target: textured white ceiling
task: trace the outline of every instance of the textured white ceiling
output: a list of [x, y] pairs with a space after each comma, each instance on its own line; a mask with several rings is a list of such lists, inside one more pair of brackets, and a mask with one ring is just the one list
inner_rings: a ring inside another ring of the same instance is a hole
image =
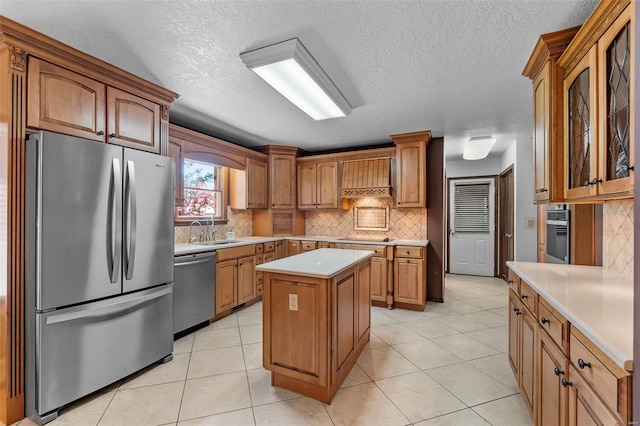
[[[532, 100], [530, 81], [520, 75], [540, 34], [582, 24], [596, 6], [598, 0], [528, 1], [515, 0], [351, 1], [106, 1], [54, 1], [0, 0], [0, 13], [81, 50], [181, 94], [171, 110], [170, 121], [248, 146], [267, 144], [296, 145], [310, 152], [390, 142], [389, 135], [430, 129], [435, 136], [444, 136], [447, 159], [461, 158], [463, 140], [491, 133], [497, 140], [493, 155], [500, 153], [515, 140], [526, 144], [531, 142]], [[243, 65], [238, 53], [294, 37], [298, 37], [355, 108], [349, 117], [316, 122], [280, 96]]]

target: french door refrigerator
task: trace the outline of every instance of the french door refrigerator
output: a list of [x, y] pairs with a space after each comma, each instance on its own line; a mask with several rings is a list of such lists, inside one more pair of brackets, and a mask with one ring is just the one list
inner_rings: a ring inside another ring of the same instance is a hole
[[162, 156], [49, 132], [41, 132], [30, 137], [26, 146], [26, 189], [25, 262], [26, 414], [40, 425], [54, 419], [59, 408], [160, 360], [170, 361], [173, 348], [173, 160]]

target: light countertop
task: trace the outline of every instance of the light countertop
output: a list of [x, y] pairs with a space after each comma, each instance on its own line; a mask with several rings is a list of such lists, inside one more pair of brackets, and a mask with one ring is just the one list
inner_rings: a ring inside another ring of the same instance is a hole
[[256, 270], [260, 271], [298, 275], [319, 278], [330, 278], [361, 261], [369, 258], [374, 255], [374, 251], [362, 250], [353, 250], [322, 248], [262, 264], [256, 266]]
[[628, 370], [632, 364], [633, 356], [633, 278], [601, 267], [570, 265], [562, 265], [515, 261], [506, 263], [517, 275], [535, 290], [552, 306], [617, 364], [622, 368]]
[[306, 236], [268, 237], [242, 237], [231, 240], [234, 242], [224, 243], [226, 240], [220, 240], [223, 244], [189, 244], [183, 243], [174, 245], [174, 254], [176, 256], [210, 251], [252, 244], [256, 244], [282, 240], [319, 241], [337, 243], [371, 245], [409, 246], [425, 247], [429, 244], [429, 240], [391, 240], [387, 242], [370, 240], [348, 239], [353, 237], [343, 237], [345, 238], [326, 236]]

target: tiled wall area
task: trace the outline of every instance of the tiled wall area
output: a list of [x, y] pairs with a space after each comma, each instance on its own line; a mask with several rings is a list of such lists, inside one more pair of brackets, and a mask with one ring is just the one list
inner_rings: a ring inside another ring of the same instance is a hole
[[634, 199], [629, 200], [618, 200], [606, 202], [603, 206], [603, 267], [616, 270], [626, 275], [633, 276], [634, 252]]
[[390, 208], [390, 231], [354, 231], [354, 207], [392, 207], [392, 199], [386, 199], [364, 198], [351, 201], [351, 207], [348, 211], [340, 210], [310, 210], [306, 212], [305, 231], [306, 235], [339, 237], [356, 236], [360, 238], [368, 237], [375, 238], [406, 239], [426, 239], [427, 232], [426, 217], [426, 209], [417, 208], [413, 209], [409, 208], [398, 209]]
[[[228, 223], [225, 225], [216, 225], [211, 228], [210, 232], [216, 230], [216, 239], [225, 239], [228, 231], [234, 230], [236, 237], [247, 237], [252, 235], [252, 210], [234, 210], [228, 207], [227, 210]], [[188, 243], [189, 235], [189, 226], [174, 226], [175, 243]], [[194, 235], [200, 232], [197, 228], [197, 226], [194, 226]], [[201, 221], [204, 227], [205, 221]]]

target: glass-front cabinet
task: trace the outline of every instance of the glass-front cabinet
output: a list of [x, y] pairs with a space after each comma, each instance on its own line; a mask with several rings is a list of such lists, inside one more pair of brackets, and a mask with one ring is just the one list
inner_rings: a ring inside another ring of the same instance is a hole
[[566, 123], [565, 130], [565, 196], [566, 200], [595, 196], [597, 192], [598, 174], [597, 120], [596, 63], [596, 47], [594, 46], [580, 61], [566, 77], [564, 81], [564, 88], [565, 98], [564, 103]]
[[633, 193], [634, 148], [631, 121], [631, 93], [633, 93], [632, 52], [630, 44], [633, 37], [631, 23], [631, 7], [627, 7], [602, 36], [598, 42], [599, 78], [599, 93], [601, 109], [599, 113], [601, 126], [600, 131], [600, 155], [601, 161], [599, 173], [599, 177], [602, 181], [599, 188], [599, 194], [618, 194]]

